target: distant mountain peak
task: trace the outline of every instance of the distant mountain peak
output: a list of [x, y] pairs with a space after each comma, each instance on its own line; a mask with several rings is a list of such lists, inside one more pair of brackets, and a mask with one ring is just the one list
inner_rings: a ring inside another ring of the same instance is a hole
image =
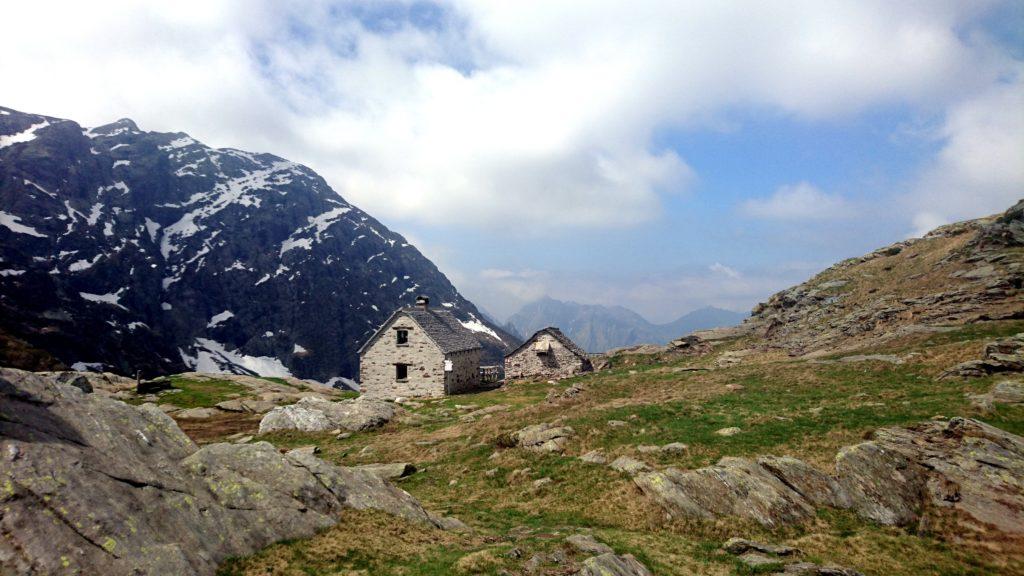
[[557, 326], [574, 341], [589, 352], [602, 352], [608, 349], [644, 343], [663, 344], [695, 330], [736, 325], [748, 315], [709, 306], [690, 312], [667, 324], [653, 324], [634, 311], [620, 305], [611, 306], [563, 301], [546, 296], [526, 306], [509, 318], [508, 325], [524, 338], [546, 326]]

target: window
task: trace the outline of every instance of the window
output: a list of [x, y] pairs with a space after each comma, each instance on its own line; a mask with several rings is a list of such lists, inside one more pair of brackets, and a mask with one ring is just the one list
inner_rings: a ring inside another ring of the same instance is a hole
[[408, 365], [404, 364], [395, 364], [396, 374], [396, 380], [401, 381], [407, 380], [408, 376]]
[[408, 330], [397, 330], [396, 333], [397, 338], [396, 341], [399, 346], [408, 344]]

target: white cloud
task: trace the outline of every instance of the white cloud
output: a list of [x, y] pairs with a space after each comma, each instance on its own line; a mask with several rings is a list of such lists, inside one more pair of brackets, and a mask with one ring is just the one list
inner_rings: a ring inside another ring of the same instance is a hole
[[920, 236], [939, 225], [959, 220], [1004, 211], [1024, 195], [1024, 76], [1023, 67], [1012, 79], [995, 85], [975, 97], [952, 106], [938, 135], [943, 144], [940, 152], [920, 176], [907, 200], [913, 216], [913, 235]]
[[[23, 2], [4, 7], [5, 31], [0, 37], [0, 77], [18, 80], [4, 83], [0, 97], [5, 105], [97, 123], [131, 115], [146, 129], [183, 130], [214, 144], [270, 151], [313, 166], [345, 197], [386, 220], [422, 221], [429, 224], [487, 226], [515, 221], [520, 230], [557, 230], [567, 226], [628, 226], [657, 216], [665, 196], [685, 191], [694, 174], [682, 157], [654, 146], [655, 134], [668, 127], [716, 126], [738, 108], [752, 107], [814, 121], [848, 116], [874, 106], [892, 104], [941, 109], [977, 92], [1005, 73], [1006, 62], [993, 47], [965, 33], [988, 3], [938, 2], [913, 3], [808, 1], [787, 3], [711, 2], [587, 2], [451, 2], [437, 31], [398, 21], [384, 31], [363, 25], [327, 2], [287, 3], [236, 0], [223, 2], [105, 3], [102, 10], [83, 2]], [[48, 42], [39, 42], [39, 26], [45, 26]]]
[[467, 296], [500, 318], [506, 318], [519, 310], [524, 305], [544, 297], [589, 304], [622, 305], [639, 313], [655, 323], [669, 321], [687, 312], [710, 305], [738, 311], [750, 310], [753, 305], [780, 290], [803, 281], [828, 265], [820, 263], [790, 262], [764, 269], [746, 269], [742, 271], [717, 262], [704, 268], [694, 267], [670, 272], [620, 275], [612, 271], [593, 273], [529, 270], [487, 270], [478, 276], [467, 277], [462, 290]]
[[730, 267], [717, 262], [708, 267], [710, 271], [732, 279], [737, 279], [741, 277], [741, 273]]
[[768, 198], [747, 200], [741, 206], [742, 212], [750, 217], [777, 220], [826, 220], [850, 217], [853, 209], [849, 202], [838, 195], [825, 193], [808, 182], [801, 182], [794, 185], [785, 185], [780, 187]]

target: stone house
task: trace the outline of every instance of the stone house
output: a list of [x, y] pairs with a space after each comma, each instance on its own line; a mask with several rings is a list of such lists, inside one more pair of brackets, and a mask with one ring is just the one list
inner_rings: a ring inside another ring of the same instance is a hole
[[389, 318], [359, 350], [360, 360], [360, 391], [367, 397], [385, 398], [404, 397], [434, 397], [471, 391], [479, 387], [482, 347], [471, 331], [464, 327], [454, 315], [447, 311], [429, 308], [429, 298], [419, 296], [414, 307], [397, 309]]
[[573, 342], [556, 327], [547, 327], [537, 332], [504, 358], [505, 379], [546, 378], [556, 378], [567, 377], [594, 370], [588, 354]]

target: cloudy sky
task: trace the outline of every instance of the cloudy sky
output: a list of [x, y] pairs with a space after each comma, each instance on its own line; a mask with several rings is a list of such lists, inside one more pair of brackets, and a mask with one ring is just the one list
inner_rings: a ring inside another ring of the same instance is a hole
[[145, 130], [184, 131], [212, 145], [271, 152], [308, 165], [322, 174], [338, 192], [417, 244], [472, 300], [502, 319], [524, 303], [544, 295], [583, 302], [623, 304], [658, 322], [707, 304], [741, 310], [837, 261], [952, 221], [1003, 210], [1024, 195], [1024, 3], [988, 1], [641, 1], [260, 2], [51, 2], [36, 0], [5, 5], [0, 43], [0, 104], [25, 111], [67, 117], [91, 126], [130, 116]]

